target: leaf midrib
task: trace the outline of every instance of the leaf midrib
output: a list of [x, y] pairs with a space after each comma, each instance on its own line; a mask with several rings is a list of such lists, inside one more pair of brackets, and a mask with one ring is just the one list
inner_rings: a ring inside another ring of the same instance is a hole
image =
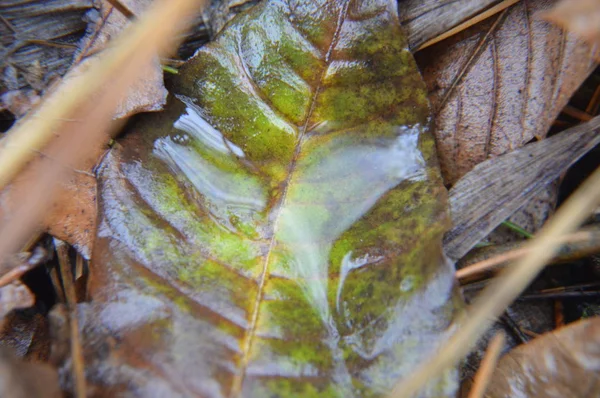
[[264, 289], [268, 274], [268, 267], [272, 251], [276, 242], [276, 233], [280, 218], [281, 212], [284, 206], [291, 180], [295, 171], [298, 158], [300, 154], [304, 138], [315, 107], [316, 102], [321, 90], [323, 79], [331, 62], [332, 53], [339, 40], [340, 31], [348, 11], [350, 0], [345, 0], [339, 13], [334, 34], [325, 57], [325, 64], [314, 93], [311, 98], [309, 109], [306, 116], [298, 137], [295, 149], [288, 172], [283, 184], [283, 191], [280, 199], [277, 204], [277, 213], [272, 224], [272, 233], [267, 252], [264, 258], [263, 267], [259, 282], [259, 286], [254, 303], [249, 327], [245, 333], [242, 345], [242, 356], [240, 360], [239, 370], [232, 383], [232, 387], [230, 397], [239, 397], [241, 394], [242, 386], [248, 364], [248, 359], [251, 346], [254, 339], [257, 322]]

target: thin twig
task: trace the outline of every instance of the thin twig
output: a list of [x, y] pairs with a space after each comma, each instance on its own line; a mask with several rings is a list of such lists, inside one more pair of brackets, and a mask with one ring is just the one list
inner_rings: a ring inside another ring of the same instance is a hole
[[27, 263], [15, 267], [0, 277], [0, 287], [5, 286], [13, 282], [18, 279], [23, 275], [30, 270], [35, 267]]
[[518, 298], [519, 301], [536, 300], [562, 299], [569, 298], [600, 297], [600, 291], [564, 291], [566, 292], [552, 293], [534, 293], [523, 295]]
[[67, 245], [58, 239], [54, 239], [59, 264], [60, 268], [67, 306], [69, 310], [70, 339], [71, 343], [71, 354], [73, 366], [73, 372], [75, 383], [75, 396], [78, 398], [86, 398], [86, 385], [83, 353], [79, 331], [77, 311], [76, 294]]
[[593, 118], [593, 116], [570, 105], [566, 105], [562, 110], [562, 113], [577, 119], [580, 121], [584, 122], [589, 121]]
[[[483, 273], [498, 270], [500, 265], [505, 264], [510, 261], [520, 258], [531, 252], [531, 247], [521, 247], [523, 248], [516, 249], [470, 265], [456, 271], [455, 277], [460, 281], [463, 281], [467, 279]], [[592, 233], [585, 231], [580, 231], [578, 232], [561, 237], [554, 240], [554, 244], [559, 245], [583, 241], [590, 239]]]
[[480, 294], [471, 308], [458, 318], [453, 329], [454, 333], [436, 352], [434, 357], [427, 357], [417, 366], [414, 372], [396, 384], [391, 395], [395, 397], [412, 397], [430, 381], [436, 379], [444, 371], [455, 364], [471, 350], [473, 346], [494, 321], [522, 291], [526, 288], [558, 250], [556, 239], [575, 230], [600, 203], [600, 168], [598, 168], [565, 202], [528, 245], [529, 251], [525, 257], [509, 267]]
[[417, 51], [421, 50], [439, 42], [459, 33], [480, 22], [496, 14], [517, 3], [520, 0], [506, 0], [493, 7], [475, 16], [453, 28], [430, 40], [424, 43], [418, 47]]
[[482, 398], [488, 385], [494, 370], [496, 366], [500, 355], [505, 342], [505, 337], [504, 333], [500, 332], [493, 337], [487, 349], [483, 360], [478, 371], [475, 376], [472, 388], [469, 393], [468, 398]]
[[528, 336], [524, 334], [522, 329], [519, 325], [513, 318], [507, 310], [503, 315], [501, 315], [499, 319], [504, 325], [513, 335], [519, 342], [521, 344], [527, 343], [530, 340]]

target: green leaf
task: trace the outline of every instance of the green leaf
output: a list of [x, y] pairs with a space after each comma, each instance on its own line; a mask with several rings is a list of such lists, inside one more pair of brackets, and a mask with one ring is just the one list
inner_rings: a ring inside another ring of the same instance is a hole
[[[135, 395], [188, 396], [383, 396], [398, 378], [407, 374], [421, 357], [431, 354], [461, 305], [454, 286], [453, 269], [442, 254], [441, 238], [448, 225], [446, 197], [437, 164], [433, 139], [428, 131], [429, 109], [425, 87], [399, 26], [395, 1], [303, 1], [267, 1], [236, 17], [212, 43], [204, 47], [178, 71], [166, 112], [141, 118], [100, 169], [100, 224], [93, 260], [91, 328], [117, 337], [111, 349], [90, 340], [88, 350], [103, 350], [103, 359], [89, 359], [88, 375], [101, 385], [120, 386]], [[457, 373], [451, 370], [442, 381], [432, 382], [428, 395], [454, 395]]]

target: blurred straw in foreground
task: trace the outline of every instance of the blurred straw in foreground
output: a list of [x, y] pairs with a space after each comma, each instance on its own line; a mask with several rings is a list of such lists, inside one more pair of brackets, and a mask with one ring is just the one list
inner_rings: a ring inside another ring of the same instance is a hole
[[[26, 165], [29, 169], [27, 185], [18, 198], [19, 208], [0, 227], [0, 259], [19, 248], [35, 228], [40, 216], [44, 214], [59, 185], [59, 181], [69, 169], [76, 169], [77, 164], [92, 150], [108, 140], [112, 116], [118, 102], [135, 80], [138, 73], [158, 55], [167, 57], [169, 50], [176, 50], [176, 38], [182, 38], [181, 32], [203, 8], [204, 0], [182, 0], [176, 1], [162, 0], [156, 2], [141, 18], [122, 33], [105, 52], [92, 61], [88, 69], [76, 77], [66, 80], [43, 100], [42, 104], [14, 126], [0, 143], [0, 190], [5, 188]], [[31, 161], [40, 151], [45, 154], [42, 158]]]

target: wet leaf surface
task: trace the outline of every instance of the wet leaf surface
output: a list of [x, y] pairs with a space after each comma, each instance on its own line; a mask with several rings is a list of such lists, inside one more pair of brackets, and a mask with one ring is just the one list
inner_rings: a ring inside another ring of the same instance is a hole
[[507, 153], [524, 145], [536, 137], [541, 138], [545, 136], [550, 126], [573, 93], [593, 69], [594, 59], [592, 47], [538, 17], [537, 13], [550, 8], [556, 1], [533, 0], [520, 2], [501, 13], [447, 40], [418, 53], [418, 60], [428, 87], [435, 115], [436, 128], [435, 134], [445, 184], [451, 185], [476, 165], [488, 158]]
[[598, 340], [600, 333], [600, 318], [596, 317], [577, 322], [541, 336], [527, 344], [518, 347], [510, 352], [501, 359], [488, 389], [485, 395], [493, 398], [522, 396], [531, 397], [589, 397], [598, 396], [600, 389], [599, 369], [598, 364], [600, 357], [600, 344]]
[[[86, 341], [88, 372], [95, 383], [143, 396], [290, 396], [381, 396], [422, 357], [432, 352], [459, 307], [451, 266], [442, 258], [441, 237], [448, 225], [445, 195], [435, 157], [434, 142], [427, 129], [429, 110], [425, 88], [400, 30], [395, 2], [381, 1], [265, 2], [240, 16], [184, 66], [175, 80], [166, 112], [140, 119], [117, 148], [110, 153], [100, 170], [100, 225], [94, 251], [90, 291], [93, 301], [82, 336], [114, 336], [114, 345]], [[451, 396], [456, 389], [456, 370], [430, 385], [428, 395]]]

